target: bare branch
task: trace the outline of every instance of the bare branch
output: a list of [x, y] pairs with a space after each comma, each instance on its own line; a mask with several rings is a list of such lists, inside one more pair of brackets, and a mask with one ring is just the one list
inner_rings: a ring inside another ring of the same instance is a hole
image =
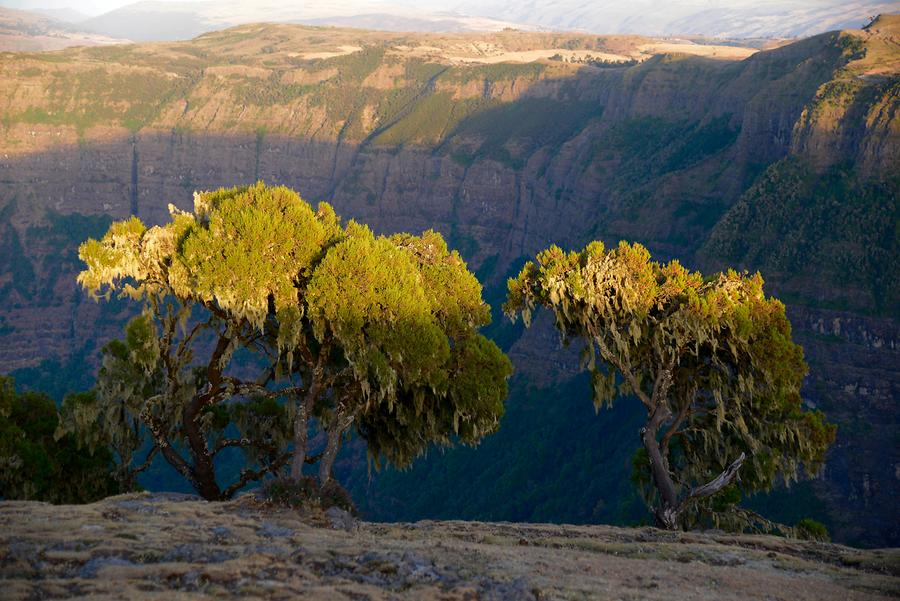
[[199, 487], [191, 467], [183, 457], [173, 448], [158, 422], [146, 408], [145, 408], [141, 415], [148, 427], [156, 443], [156, 446], [168, 462], [193, 485], [199, 490]]
[[230, 439], [222, 439], [217, 442], [211, 454], [214, 456], [218, 453], [226, 448], [241, 447], [255, 446], [259, 448], [271, 448], [271, 447], [245, 437], [246, 438]]
[[324, 381], [323, 387], [327, 389], [333, 387], [338, 380], [348, 375], [352, 374], [352, 367], [348, 366], [333, 374]]
[[276, 472], [282, 467], [287, 464], [291, 457], [291, 453], [284, 453], [271, 463], [257, 470], [243, 469], [238, 480], [226, 488], [222, 493], [222, 498], [226, 499], [230, 498], [238, 491], [249, 483], [260, 479], [267, 474]]
[[745, 460], [746, 456], [742, 451], [740, 456], [720, 474], [715, 478], [709, 482], [701, 486], [694, 488], [681, 503], [681, 508], [683, 508], [690, 502], [699, 499], [711, 496], [730, 484], [737, 475], [738, 471]]
[[214, 317], [210, 317], [207, 321], [196, 324], [191, 330], [179, 343], [175, 354], [176, 358], [180, 359], [197, 333], [202, 330], [212, 326], [214, 321]]
[[667, 455], [667, 451], [670, 440], [687, 417], [694, 413], [690, 410], [691, 403], [685, 403], [681, 408], [663, 435], [661, 439], [660, 445], [662, 449], [666, 450], [664, 457]]
[[131, 471], [133, 475], [135, 475], [144, 471], [149, 468], [159, 451], [159, 447], [155, 444], [150, 450], [144, 462]]
[[237, 395], [250, 397], [254, 396], [258, 397], [275, 398], [283, 396], [289, 396], [304, 394], [308, 388], [301, 386], [297, 386], [274, 390], [271, 390], [259, 384], [252, 382], [248, 382], [229, 376], [223, 376], [221, 380], [228, 388], [222, 391], [228, 393], [233, 396]]

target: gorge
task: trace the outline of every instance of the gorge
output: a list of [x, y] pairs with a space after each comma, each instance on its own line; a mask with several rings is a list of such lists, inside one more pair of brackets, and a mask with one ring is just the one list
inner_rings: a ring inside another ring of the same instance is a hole
[[[900, 544], [895, 512], [900, 486], [896, 400], [900, 394], [898, 215], [900, 142], [900, 16], [882, 16], [864, 30], [827, 33], [763, 51], [660, 41], [646, 37], [508, 32], [489, 34], [404, 34], [282, 25], [249, 25], [201, 36], [191, 41], [74, 49], [42, 54], [0, 53], [0, 369], [26, 385], [65, 392], [89, 385], [98, 345], [117, 335], [134, 309], [124, 303], [94, 304], [75, 285], [78, 243], [131, 213], [152, 224], [164, 220], [169, 202], [186, 209], [194, 191], [262, 181], [295, 187], [308, 201], [328, 200], [342, 216], [366, 222], [381, 232], [439, 230], [477, 271], [496, 314], [491, 332], [517, 367], [506, 427], [554, 432], [549, 444], [567, 445], [559, 429], [516, 407], [572, 400], [588, 412], [587, 383], [578, 378], [578, 358], [547, 361], [558, 340], [548, 323], [523, 333], [499, 314], [506, 278], [530, 255], [552, 243], [571, 248], [591, 239], [638, 241], [662, 258], [679, 258], [689, 267], [762, 270], [769, 292], [783, 299], [811, 368], [804, 396], [840, 427], [823, 476], [771, 500], [780, 516], [802, 494], [840, 542], [867, 545]], [[441, 517], [589, 522], [634, 518], [620, 509], [635, 440], [623, 439], [607, 465], [625, 485], [617, 491], [596, 491], [588, 507], [520, 508], [495, 496], [463, 510], [451, 500], [430, 508]], [[440, 475], [441, 456], [432, 456], [412, 472], [366, 482], [363, 456], [343, 461], [352, 486], [369, 493], [361, 508], [376, 519], [426, 518], [408, 492], [421, 481], [462, 484], [460, 476]], [[565, 483], [548, 473], [513, 474], [518, 486], [578, 488], [596, 477], [592, 456], [583, 450]], [[600, 424], [632, 418], [619, 410], [595, 418], [598, 438], [619, 436]], [[482, 470], [492, 459], [464, 448], [467, 470]]]

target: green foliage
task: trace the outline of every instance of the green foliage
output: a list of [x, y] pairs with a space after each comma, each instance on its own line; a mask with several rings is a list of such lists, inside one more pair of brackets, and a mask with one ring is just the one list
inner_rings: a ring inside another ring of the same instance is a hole
[[715, 118], [695, 129], [682, 139], [673, 152], [668, 158], [665, 170], [670, 171], [683, 169], [708, 156], [712, 155], [734, 143], [740, 132], [740, 128], [733, 129], [730, 124], [731, 114], [726, 114]]
[[375, 135], [374, 139], [378, 144], [397, 145], [409, 142], [429, 143], [433, 144], [441, 140], [441, 136], [452, 129], [452, 127], [467, 115], [473, 103], [469, 101], [455, 101], [449, 92], [439, 92], [427, 95], [420, 99], [411, 99], [410, 104], [403, 114], [392, 115], [391, 106], [380, 105], [379, 109], [385, 116], [390, 126]]
[[263, 86], [257, 78], [247, 78], [242, 81], [229, 81], [231, 92], [238, 104], [249, 104], [261, 107], [268, 107], [288, 104], [315, 91], [317, 86], [306, 84], [287, 84], [281, 83], [281, 73], [275, 72]]
[[667, 121], [661, 118], [648, 116], [622, 120], [612, 126], [608, 134], [608, 146], [626, 158], [638, 158], [647, 156], [669, 146], [683, 135], [685, 127], [682, 123]]
[[478, 155], [497, 160], [517, 169], [523, 167], [525, 160], [539, 147], [549, 147], [552, 151], [602, 115], [603, 106], [595, 102], [579, 101], [568, 99], [534, 98], [523, 98], [513, 102], [494, 101], [481, 105], [453, 131], [453, 135], [476, 137], [483, 140], [476, 151]]
[[604, 147], [620, 155], [622, 160], [638, 173], [646, 177], [647, 169], [661, 174], [686, 168], [726, 148], [735, 142], [741, 127], [731, 128], [731, 114], [723, 114], [701, 124], [684, 121], [670, 121], [657, 117], [638, 117], [617, 122], [610, 129], [604, 142]]
[[113, 457], [104, 447], [93, 453], [80, 450], [73, 436], [53, 437], [59, 421], [55, 403], [50, 397], [38, 392], [16, 394], [12, 378], [0, 376], [0, 498], [38, 500], [56, 503], [79, 503], [90, 502], [117, 492], [116, 482], [108, 475]]
[[826, 526], [820, 522], [810, 518], [805, 518], [799, 521], [795, 529], [799, 538], [811, 540], [823, 541], [826, 542], [831, 540]]
[[[287, 447], [293, 438], [292, 477], [299, 478], [306, 459], [309, 421], [312, 417], [329, 442], [320, 464], [320, 482], [327, 485], [337, 448], [353, 423], [376, 462], [383, 458], [398, 466], [406, 465], [431, 444], [474, 443], [498, 427], [512, 367], [503, 353], [476, 330], [490, 322], [490, 310], [481, 298], [481, 286], [455, 251], [451, 252], [439, 234], [376, 236], [366, 227], [351, 221], [345, 227], [325, 202], [315, 211], [291, 189], [258, 185], [196, 194], [193, 214], [172, 209], [171, 223], [147, 229], [137, 218], [112, 224], [102, 240], [87, 240], [79, 250], [86, 267], [78, 281], [96, 297], [117, 293], [145, 303], [144, 315], [130, 324], [124, 341], [108, 345], [98, 383], [99, 409], [82, 422], [106, 421], [100, 429], [114, 446], [124, 440], [123, 461], [140, 445], [135, 437], [147, 427], [159, 452], [207, 498], [227, 498], [247, 482], [280, 470], [292, 457]], [[229, 488], [220, 488], [215, 475], [214, 455], [229, 447], [241, 447], [250, 465]], [[261, 371], [252, 379], [239, 378], [230, 366], [235, 352], [248, 353], [249, 364]], [[181, 457], [173, 444], [188, 447], [191, 456]], [[239, 439], [226, 436], [231, 427], [240, 431]], [[109, 414], [128, 417], [109, 422]]]
[[331, 58], [317, 60], [313, 65], [314, 70], [326, 70], [335, 67], [338, 71], [338, 83], [360, 83], [382, 63], [385, 53], [385, 48], [381, 46], [368, 46], [359, 51]]
[[[816, 302], [827, 292], [827, 299], [836, 307], [865, 308], [873, 312], [892, 315], [900, 309], [900, 265], [893, 259], [900, 254], [900, 205], [898, 201], [899, 181], [891, 175], [884, 181], [862, 182], [849, 166], [836, 166], [821, 174], [814, 172], [810, 166], [796, 159], [786, 159], [771, 166], [737, 204], [732, 207], [713, 231], [702, 250], [703, 255], [713, 260], [731, 262], [777, 274], [782, 288], [807, 302]], [[809, 282], [816, 282], [811, 290]]]
[[163, 375], [155, 362], [157, 349], [152, 321], [144, 314], [128, 322], [124, 340], [114, 340], [104, 346], [101, 352], [101, 367], [98, 373], [96, 387], [88, 392], [69, 394], [61, 406], [58, 435], [74, 436], [79, 446], [94, 452], [98, 449], [111, 449], [116, 459], [116, 466], [113, 472], [121, 490], [128, 492], [137, 489], [136, 474], [148, 467], [157, 450], [152, 449], [144, 464], [139, 466], [135, 455], [145, 444], [145, 427], [140, 415], [148, 398], [152, 397], [163, 385]]
[[547, 65], [538, 62], [520, 63], [502, 62], [498, 63], [453, 68], [447, 75], [448, 81], [455, 83], [464, 83], [481, 80], [490, 83], [517, 79], [534, 80], [539, 78], [547, 69]]
[[668, 528], [690, 517], [690, 512], [714, 509], [715, 494], [731, 484], [739, 468], [741, 491], [769, 490], [776, 482], [796, 480], [802, 473], [815, 474], [836, 433], [819, 411], [805, 411], [798, 390], [807, 370], [801, 348], [791, 341], [791, 329], [781, 302], [764, 296], [761, 277], [728, 272], [706, 279], [685, 269], [676, 260], [664, 265], [653, 261], [644, 247], [623, 243], [608, 252], [601, 242], [592, 242], [583, 251], [566, 253], [554, 246], [538, 254], [536, 263], [527, 263], [517, 278], [509, 280], [509, 299], [504, 310], [511, 316], [521, 314], [527, 325], [537, 304], [553, 310], [558, 328], [566, 339], [584, 342], [583, 360], [591, 374], [595, 407], [609, 406], [620, 395], [636, 395], [648, 412], [648, 422], [643, 432], [647, 477], [658, 495], [657, 519]]

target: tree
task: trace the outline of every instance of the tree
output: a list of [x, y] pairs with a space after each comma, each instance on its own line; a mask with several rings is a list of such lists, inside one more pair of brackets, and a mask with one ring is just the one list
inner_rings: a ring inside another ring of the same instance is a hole
[[[456, 252], [450, 252], [439, 234], [376, 236], [366, 227], [351, 221], [345, 226], [326, 202], [314, 210], [291, 189], [258, 185], [196, 194], [192, 214], [170, 207], [171, 223], [147, 229], [137, 218], [112, 224], [102, 240], [87, 240], [79, 250], [86, 267], [78, 281], [96, 297], [119, 293], [144, 303], [144, 313], [131, 325], [124, 344], [106, 353], [127, 367], [101, 370], [98, 394], [102, 406], [122, 405], [145, 426], [160, 454], [207, 499], [227, 498], [248, 483], [289, 466], [292, 478], [300, 479], [304, 465], [318, 461], [320, 485], [328, 482], [339, 446], [352, 427], [368, 443], [371, 456], [404, 466], [433, 443], [475, 442], [498, 427], [512, 367], [502, 351], [476, 331], [490, 321], [489, 307], [482, 301], [480, 285]], [[228, 487], [221, 487], [216, 475], [215, 456], [229, 447], [245, 451], [248, 465]], [[319, 455], [310, 454], [310, 427], [319, 428], [326, 445]]]
[[117, 492], [116, 482], [108, 475], [113, 459], [107, 448], [102, 448], [93, 453], [80, 450], [73, 436], [53, 437], [58, 424], [57, 404], [48, 396], [39, 392], [16, 393], [12, 378], [0, 376], [0, 499], [38, 500], [55, 503], [80, 503], [93, 501]]
[[[151, 343], [152, 325], [142, 316], [128, 323], [123, 340], [113, 340], [103, 347], [101, 354], [101, 364], [95, 388], [89, 391], [67, 395], [62, 407], [58, 435], [73, 434], [80, 446], [93, 451], [98, 448], [109, 448], [117, 459], [114, 475], [122, 492], [130, 492], [137, 489], [136, 476], [150, 467], [159, 450], [158, 446], [148, 441], [140, 414], [146, 399], [156, 394], [162, 387], [162, 369], [146, 369], [148, 360], [141, 351]], [[136, 465], [136, 455], [145, 445], [149, 448], [142, 462]]]
[[511, 278], [505, 311], [512, 319], [521, 314], [527, 326], [534, 308], [539, 305], [551, 309], [565, 341], [583, 340], [585, 363], [591, 374], [595, 407], [611, 406], [618, 396], [634, 395], [647, 409], [647, 422], [640, 432], [643, 462], [656, 493], [654, 514], [659, 527], [677, 528], [699, 504], [709, 507], [714, 495], [738, 481], [746, 492], [770, 489], [777, 479], [789, 481], [817, 471], [836, 432], [819, 411], [804, 411], [799, 389], [807, 370], [801, 347], [791, 341], [791, 328], [782, 303], [764, 295], [761, 275], [748, 276], [730, 271], [705, 279], [674, 261], [664, 264], [652, 261], [647, 249], [623, 242], [608, 252], [601, 242], [593, 242], [579, 252], [564, 252], [555, 245], [537, 255], [537, 263], [528, 262], [515, 280]]

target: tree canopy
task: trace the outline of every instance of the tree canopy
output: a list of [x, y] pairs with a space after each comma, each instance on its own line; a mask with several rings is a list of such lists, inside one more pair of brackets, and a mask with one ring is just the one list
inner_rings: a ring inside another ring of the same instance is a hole
[[[313, 209], [291, 189], [260, 184], [195, 194], [193, 213], [170, 207], [171, 222], [148, 228], [135, 217], [111, 225], [104, 238], [83, 243], [78, 254], [87, 266], [77, 280], [96, 297], [121, 294], [143, 303], [143, 314], [129, 325], [125, 339], [106, 346], [95, 402], [70, 424], [104, 421], [105, 439], [121, 444], [120, 459], [127, 462], [138, 445], [130, 436], [148, 431], [153, 447], [208, 499], [227, 498], [247, 483], [291, 465], [291, 476], [299, 479], [304, 465], [318, 461], [320, 483], [327, 483], [340, 442], [352, 426], [367, 443], [371, 457], [404, 467], [431, 444], [473, 443], [498, 428], [512, 365], [496, 345], [477, 332], [490, 321], [490, 308], [482, 301], [480, 284], [455, 251], [450, 251], [440, 234], [379, 236], [354, 221], [343, 224], [328, 203]], [[230, 447], [245, 451], [248, 466], [225, 487], [216, 474], [215, 457]], [[317, 456], [309, 453], [314, 442], [323, 448]], [[311, 426], [322, 435], [309, 439]]]
[[641, 432], [643, 466], [655, 489], [655, 515], [658, 525], [673, 529], [699, 508], [709, 508], [712, 496], [725, 488], [738, 485], [747, 492], [770, 489], [779, 479], [787, 482], [818, 470], [835, 435], [835, 427], [826, 423], [822, 412], [805, 410], [799, 391], [807, 370], [801, 347], [793, 342], [783, 303], [764, 294], [762, 276], [726, 272], [707, 278], [684, 268], [679, 262], [655, 263], [642, 245], [622, 243], [608, 251], [601, 242], [593, 242], [578, 252], [565, 252], [554, 245], [537, 255], [537, 261], [527, 263], [516, 279], [510, 279], [508, 301], [504, 309], [513, 319], [520, 314], [528, 325], [535, 306], [549, 307], [565, 340], [583, 341], [585, 365], [592, 375], [594, 405], [598, 408], [609, 406], [620, 396], [634, 395], [647, 409], [647, 421]]

